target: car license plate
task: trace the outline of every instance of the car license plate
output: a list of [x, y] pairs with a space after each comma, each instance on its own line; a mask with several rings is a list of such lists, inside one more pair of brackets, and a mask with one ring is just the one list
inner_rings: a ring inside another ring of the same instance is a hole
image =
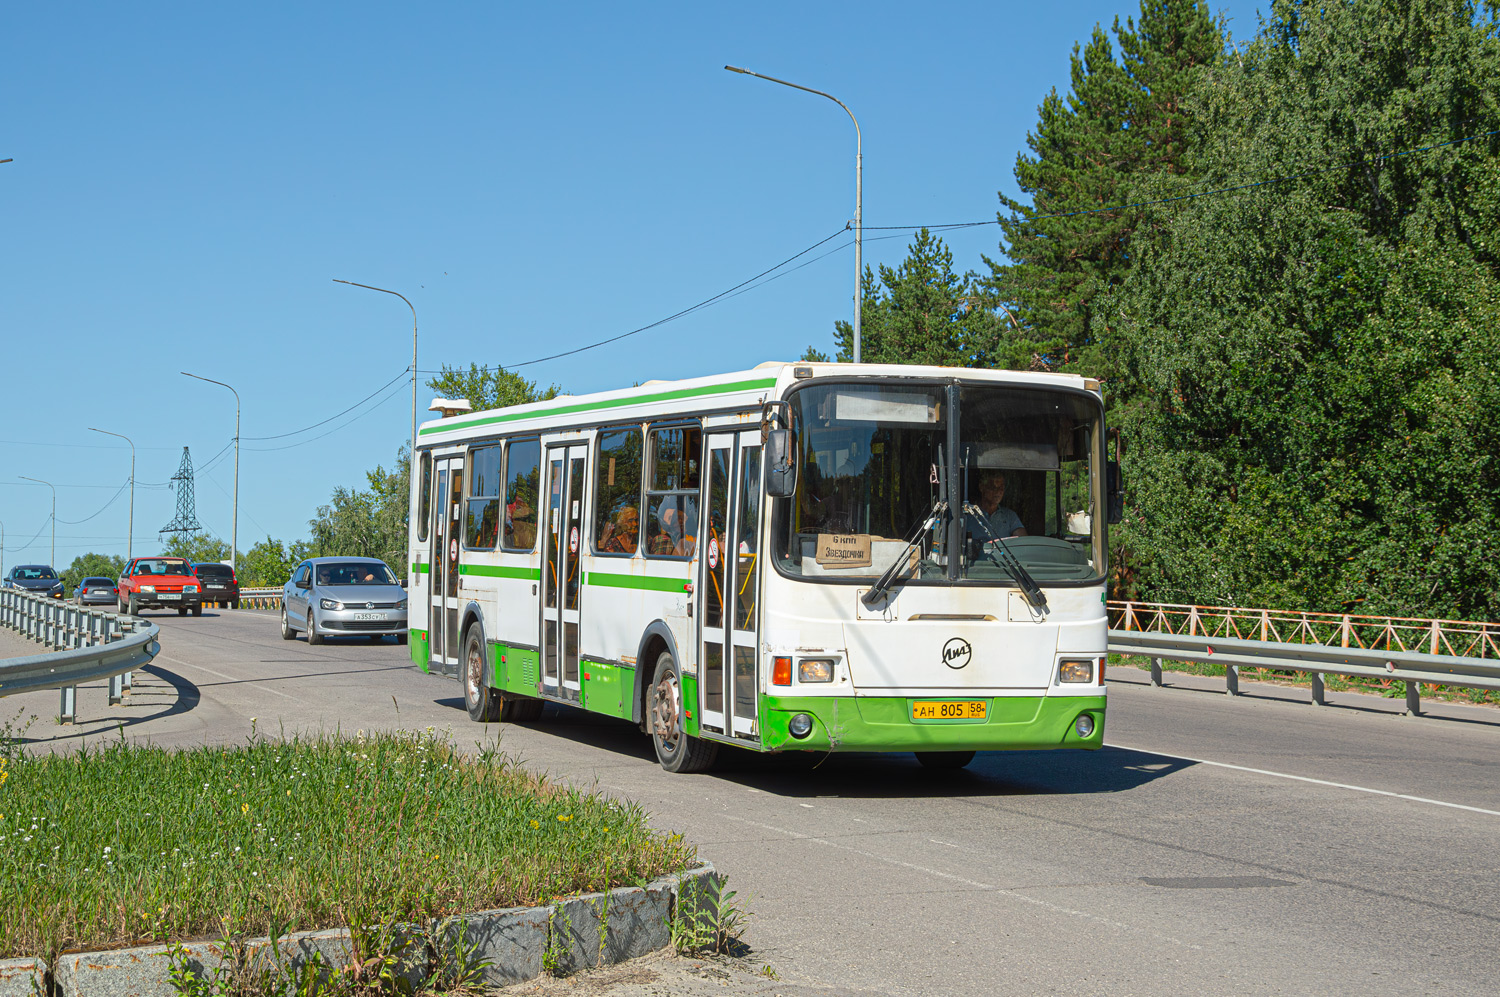
[[389, 619], [388, 614], [382, 613], [357, 613], [352, 617], [356, 621], [385, 621]]
[[159, 593], [158, 598], [164, 601], [177, 600], [181, 598], [181, 593]]
[[911, 706], [911, 720], [978, 720], [985, 719], [987, 715], [987, 702], [982, 700], [976, 701], [912, 701]]

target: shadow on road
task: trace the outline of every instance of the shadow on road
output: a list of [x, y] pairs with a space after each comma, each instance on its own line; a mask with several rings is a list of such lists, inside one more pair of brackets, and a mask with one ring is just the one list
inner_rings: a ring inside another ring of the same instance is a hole
[[[710, 777], [728, 780], [768, 793], [789, 797], [913, 798], [1117, 793], [1127, 791], [1195, 765], [1191, 762], [1123, 748], [1105, 747], [1096, 751], [1012, 751], [980, 752], [964, 770], [942, 771], [924, 768], [911, 753], [825, 753], [792, 752], [765, 754], [723, 747]], [[540, 721], [523, 725], [540, 733], [629, 757], [655, 761], [651, 742], [634, 724], [549, 703]], [[433, 701], [463, 711], [462, 697]]]
[[[152, 664], [139, 670], [131, 694], [132, 703], [141, 703], [157, 691], [148, 684], [140, 681], [139, 674], [144, 673], [162, 681], [172, 689], [172, 701], [163, 708], [144, 714], [120, 714], [84, 720], [66, 727], [60, 726], [53, 728], [56, 732], [50, 736], [32, 738], [24, 737], [15, 739], [18, 744], [58, 744], [97, 736], [107, 730], [118, 730], [122, 733], [136, 726], [176, 715], [188, 713], [199, 705], [202, 696], [199, 687], [186, 678], [158, 665]], [[101, 683], [80, 687], [80, 695], [83, 689], [102, 690], [106, 687]]]

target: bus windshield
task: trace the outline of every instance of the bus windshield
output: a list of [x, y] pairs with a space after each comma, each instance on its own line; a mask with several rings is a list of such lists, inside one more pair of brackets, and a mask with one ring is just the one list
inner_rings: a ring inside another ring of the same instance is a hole
[[1095, 397], [1076, 391], [970, 382], [958, 385], [869, 382], [809, 384], [788, 398], [800, 463], [795, 496], [778, 501], [774, 523], [776, 561], [782, 573], [819, 580], [874, 581], [903, 558], [898, 575], [919, 584], [960, 580], [1015, 585], [1017, 566], [1041, 584], [1098, 582], [1103, 564], [1103, 523], [1094, 506], [1102, 455], [1101, 406]]

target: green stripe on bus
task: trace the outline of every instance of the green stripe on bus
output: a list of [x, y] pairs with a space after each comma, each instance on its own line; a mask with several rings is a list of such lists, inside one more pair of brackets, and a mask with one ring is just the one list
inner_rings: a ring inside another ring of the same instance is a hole
[[530, 579], [539, 580], [541, 576], [539, 568], [509, 566], [499, 566], [468, 564], [460, 564], [459, 569], [460, 575], [469, 575], [485, 577]]
[[424, 563], [415, 563], [411, 565], [411, 570], [413, 574], [424, 574], [429, 572], [429, 565]]
[[584, 580], [587, 585], [672, 592], [684, 592], [689, 582], [685, 579], [587, 572]]
[[504, 413], [477, 419], [457, 420], [419, 429], [419, 436], [472, 428], [530, 418], [541, 418], [662, 401], [772, 387], [776, 384], [776, 378], [763, 378], [716, 385], [671, 390], [645, 395], [569, 405], [523, 413]]

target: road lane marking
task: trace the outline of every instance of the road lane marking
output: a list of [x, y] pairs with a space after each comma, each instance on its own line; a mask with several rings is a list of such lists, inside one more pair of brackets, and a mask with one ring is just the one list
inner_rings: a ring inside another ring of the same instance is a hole
[[998, 885], [969, 879], [955, 874], [867, 851], [823, 838], [724, 813], [727, 819], [784, 835], [796, 840], [805, 841], [848, 852], [880, 862], [963, 884], [981, 891], [1002, 895], [1053, 911], [1098, 922], [1127, 932], [1144, 934], [1193, 950], [1202, 951], [1202, 947], [1155, 931], [1141, 928], [1098, 915], [1062, 906]]
[[1182, 761], [1334, 788], [1399, 799], [1493, 816], [1500, 816], [1499, 811], [1373, 788], [1341, 783], [1309, 777], [1175, 754], [1149, 749], [1137, 748], [1111, 742], [1108, 747]]
[[252, 685], [256, 689], [267, 692], [289, 699], [295, 700], [300, 698], [260, 684], [254, 681], [249, 681], [220, 673], [201, 665], [191, 663], [158, 653], [155, 659], [166, 660], [185, 667], [194, 668], [232, 683], [239, 684], [243, 683]]

